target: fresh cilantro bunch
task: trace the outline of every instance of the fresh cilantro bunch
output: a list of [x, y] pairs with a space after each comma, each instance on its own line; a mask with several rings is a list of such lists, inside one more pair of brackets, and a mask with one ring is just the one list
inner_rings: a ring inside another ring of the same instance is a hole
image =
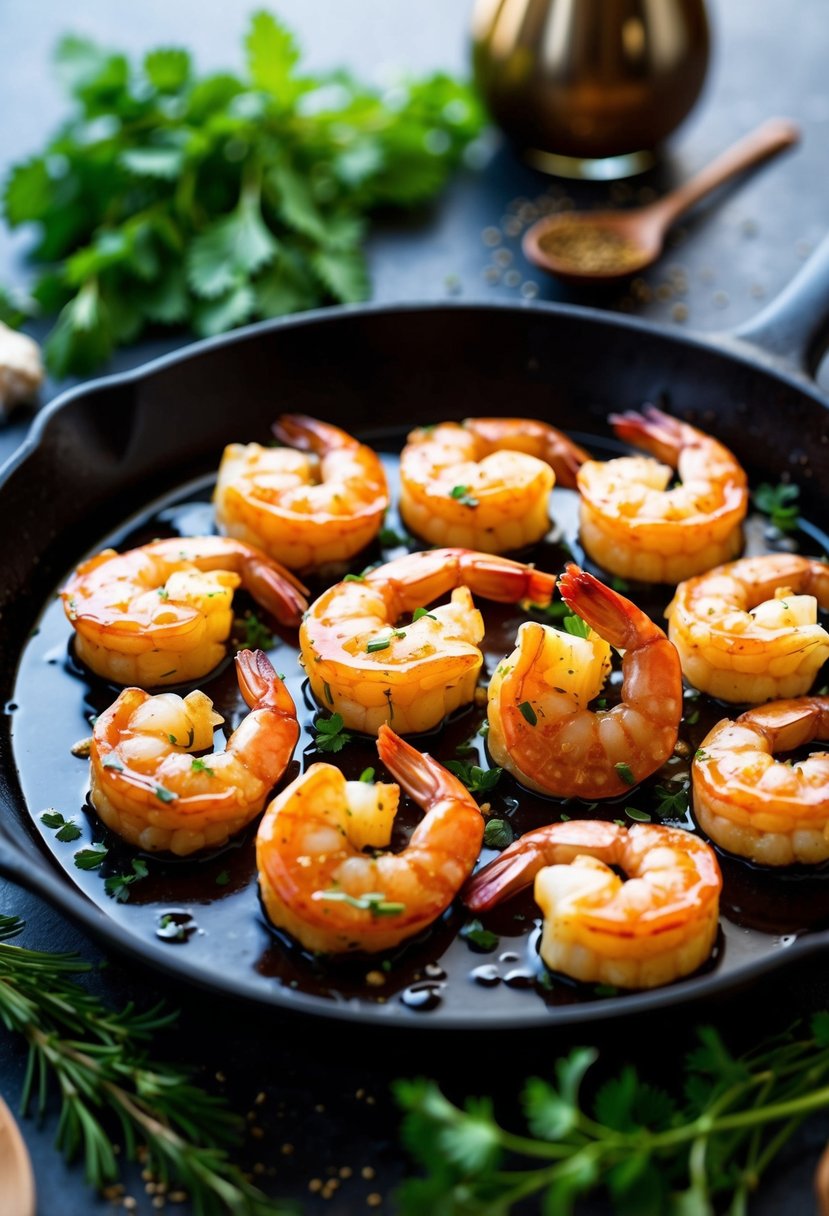
[[746, 1054], [735, 1056], [713, 1028], [698, 1030], [699, 1044], [685, 1060], [682, 1095], [673, 1095], [650, 1084], [630, 1065], [595, 1089], [589, 1102], [582, 1095], [583, 1080], [598, 1056], [592, 1048], [576, 1049], [557, 1063], [552, 1083], [535, 1077], [525, 1084], [522, 1101], [528, 1132], [512, 1133], [501, 1126], [488, 1099], [469, 1100], [463, 1109], [450, 1102], [431, 1081], [397, 1082], [396, 1096], [406, 1113], [402, 1139], [428, 1173], [405, 1183], [400, 1194], [400, 1216], [417, 1216], [428, 1210], [446, 1216], [505, 1216], [524, 1199], [543, 1197], [541, 1211], [570, 1216], [579, 1196], [604, 1189], [619, 1216], [745, 1216], [748, 1201], [770, 1163], [807, 1114], [829, 1107], [829, 1014], [822, 1012], [789, 1033], [767, 1039]]
[[[57, 69], [73, 101], [73, 114], [40, 154], [14, 167], [2, 193], [3, 214], [11, 227], [35, 224], [40, 234], [32, 255], [42, 268], [31, 293], [40, 311], [60, 314], [45, 347], [46, 361], [55, 376], [93, 371], [120, 344], [132, 342], [150, 325], [187, 325], [205, 337], [257, 318], [271, 318], [333, 301], [354, 302], [368, 295], [368, 282], [362, 246], [368, 216], [379, 207], [413, 206], [434, 196], [482, 123], [480, 105], [468, 87], [440, 73], [385, 92], [365, 86], [343, 71], [315, 77], [302, 72], [293, 35], [266, 11], [253, 15], [246, 38], [246, 73], [198, 75], [185, 49], [151, 50], [137, 67], [123, 55], [70, 35], [57, 46]], [[20, 302], [0, 291], [2, 319], [21, 321]]]

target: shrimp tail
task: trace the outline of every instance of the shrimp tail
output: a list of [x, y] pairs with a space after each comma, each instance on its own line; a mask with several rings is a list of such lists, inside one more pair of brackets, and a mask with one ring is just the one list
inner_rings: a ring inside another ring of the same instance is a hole
[[302, 414], [282, 414], [272, 425], [272, 432], [281, 444], [306, 452], [311, 452], [317, 455], [324, 455], [331, 450], [359, 446], [358, 441], [339, 428], [315, 418]]
[[641, 411], [630, 410], [620, 414], [610, 414], [609, 420], [619, 438], [637, 447], [644, 449], [665, 463], [675, 467], [682, 447], [689, 445], [684, 424], [652, 405], [644, 405]]
[[664, 638], [663, 632], [634, 604], [573, 563], [569, 563], [559, 581], [560, 594], [567, 605], [613, 646], [622, 650], [644, 645], [647, 641]]
[[298, 626], [307, 607], [307, 589], [292, 573], [279, 564], [264, 556], [250, 556], [245, 563], [245, 585], [257, 602], [275, 617], [279, 623], [288, 626]]
[[293, 699], [265, 653], [261, 650], [246, 650], [239, 651], [235, 659], [237, 678], [240, 690], [246, 702], [251, 709], [264, 708], [275, 708], [287, 716], [296, 718], [296, 708]]
[[466, 885], [461, 894], [464, 903], [472, 912], [484, 912], [528, 887], [533, 881], [536, 875], [546, 864], [544, 853], [540, 848], [507, 850], [477, 873]]
[[513, 603], [528, 600], [541, 606], [546, 606], [550, 603], [556, 584], [556, 577], [529, 566], [493, 555], [487, 555], [472, 551], [458, 551], [458, 566], [461, 577], [476, 594], [493, 601]]
[[428, 754], [420, 752], [402, 739], [387, 724], [382, 724], [378, 730], [377, 747], [379, 758], [408, 795], [422, 807], [429, 807], [442, 798], [457, 798], [464, 802], [470, 801], [468, 791], [458, 779]]

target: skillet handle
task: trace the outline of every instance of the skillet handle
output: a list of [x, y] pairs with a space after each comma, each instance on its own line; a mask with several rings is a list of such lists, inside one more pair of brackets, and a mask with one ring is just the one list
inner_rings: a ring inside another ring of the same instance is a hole
[[734, 337], [755, 345], [787, 367], [812, 379], [829, 331], [829, 237], [827, 237], [790, 283], [767, 307], [733, 333]]

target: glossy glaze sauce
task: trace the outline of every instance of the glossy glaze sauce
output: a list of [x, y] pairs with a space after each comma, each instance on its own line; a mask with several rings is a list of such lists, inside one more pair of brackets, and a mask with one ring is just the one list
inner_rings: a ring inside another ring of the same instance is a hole
[[[91, 732], [90, 720], [113, 701], [119, 689], [82, 668], [73, 657], [71, 628], [57, 599], [47, 606], [23, 654], [11, 706], [14, 754], [34, 827], [69, 879], [121, 925], [163, 951], [183, 950], [205, 974], [228, 976], [264, 993], [276, 984], [329, 1001], [420, 1013], [443, 1007], [484, 1024], [489, 1010], [520, 1021], [522, 1010], [602, 999], [616, 992], [549, 974], [538, 958], [540, 917], [529, 891], [480, 918], [494, 938], [480, 942], [467, 912], [456, 903], [425, 935], [386, 955], [339, 958], [311, 957], [267, 925], [258, 897], [253, 845], [256, 823], [216, 853], [188, 860], [138, 854], [105, 830], [87, 801], [89, 763], [72, 755], [72, 746]], [[746, 959], [787, 947], [801, 933], [829, 924], [829, 883], [825, 867], [770, 871], [720, 853], [724, 882], [721, 941], [705, 968], [740, 967]], [[565, 816], [635, 821], [630, 812], [695, 831], [691, 812], [679, 806], [666, 815], [657, 787], [677, 793], [689, 779], [690, 758], [716, 720], [741, 712], [688, 689], [677, 751], [660, 772], [620, 798], [598, 804], [542, 797], [524, 790], [505, 772], [492, 792], [477, 797], [517, 835]], [[296, 701], [302, 734], [279, 790], [315, 760], [335, 761], [352, 780], [371, 766], [386, 780], [372, 740], [358, 735], [335, 757], [317, 750], [312, 722], [319, 713], [299, 664], [295, 632], [278, 629], [269, 653]], [[183, 487], [103, 539], [99, 547], [129, 548], [157, 537], [213, 532], [210, 478]], [[603, 575], [585, 559], [578, 541], [577, 494], [556, 488], [552, 501], [553, 528], [545, 542], [518, 556], [556, 574], [572, 559]], [[442, 760], [468, 760], [490, 767], [481, 728], [486, 711], [471, 706], [412, 742]], [[518, 626], [527, 616], [519, 607], [478, 602], [486, 622], [482, 684], [515, 643]], [[199, 682], [226, 719], [216, 736], [218, 748], [246, 711], [229, 657], [218, 670]], [[829, 541], [810, 526], [786, 539], [773, 535], [763, 517], [753, 516], [746, 527], [747, 552], [758, 553], [780, 545], [819, 555]], [[381, 538], [350, 565], [353, 572], [400, 555], [410, 547], [393, 510]], [[631, 584], [621, 589], [661, 624], [673, 589]], [[403, 797], [391, 847], [402, 848], [420, 813]], [[101, 845], [108, 849], [104, 862], [91, 870], [77, 867], [78, 854]], [[621, 672], [615, 670], [604, 693], [610, 706], [618, 700]], [[42, 815], [58, 813], [72, 825], [67, 831], [47, 826]], [[344, 573], [345, 568], [325, 580], [311, 580], [311, 598]], [[383, 455], [392, 488], [398, 475], [395, 455]], [[239, 618], [255, 606], [242, 594], [234, 605]], [[618, 454], [617, 444], [593, 445], [600, 457]], [[480, 865], [496, 855], [484, 848]]]

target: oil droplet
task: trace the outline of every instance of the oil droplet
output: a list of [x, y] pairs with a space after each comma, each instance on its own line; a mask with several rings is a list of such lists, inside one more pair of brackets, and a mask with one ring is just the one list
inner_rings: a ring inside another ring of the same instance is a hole
[[428, 963], [424, 968], [424, 973], [429, 979], [436, 980], [445, 980], [447, 977], [445, 970], [437, 963]]
[[503, 953], [499, 956], [499, 961], [505, 963], [512, 963], [520, 961], [520, 956], [517, 952], [508, 951]]
[[475, 968], [469, 973], [470, 977], [474, 982], [486, 987], [495, 987], [501, 982], [501, 978], [496, 966], [493, 964], [484, 964]]
[[441, 1004], [443, 984], [437, 983], [422, 983], [413, 985], [403, 991], [400, 996], [400, 1000], [406, 1007], [419, 1012], [427, 1012], [435, 1009]]
[[535, 976], [533, 972], [525, 969], [515, 969], [504, 975], [504, 982], [509, 988], [522, 989], [533, 987], [535, 980]]
[[175, 943], [186, 942], [198, 929], [197, 923], [191, 913], [180, 909], [174, 909], [159, 913], [159, 923], [156, 929], [156, 936], [165, 941]]
[[789, 934], [780, 936], [778, 940], [781, 947], [789, 947], [797, 941], [797, 934]]

